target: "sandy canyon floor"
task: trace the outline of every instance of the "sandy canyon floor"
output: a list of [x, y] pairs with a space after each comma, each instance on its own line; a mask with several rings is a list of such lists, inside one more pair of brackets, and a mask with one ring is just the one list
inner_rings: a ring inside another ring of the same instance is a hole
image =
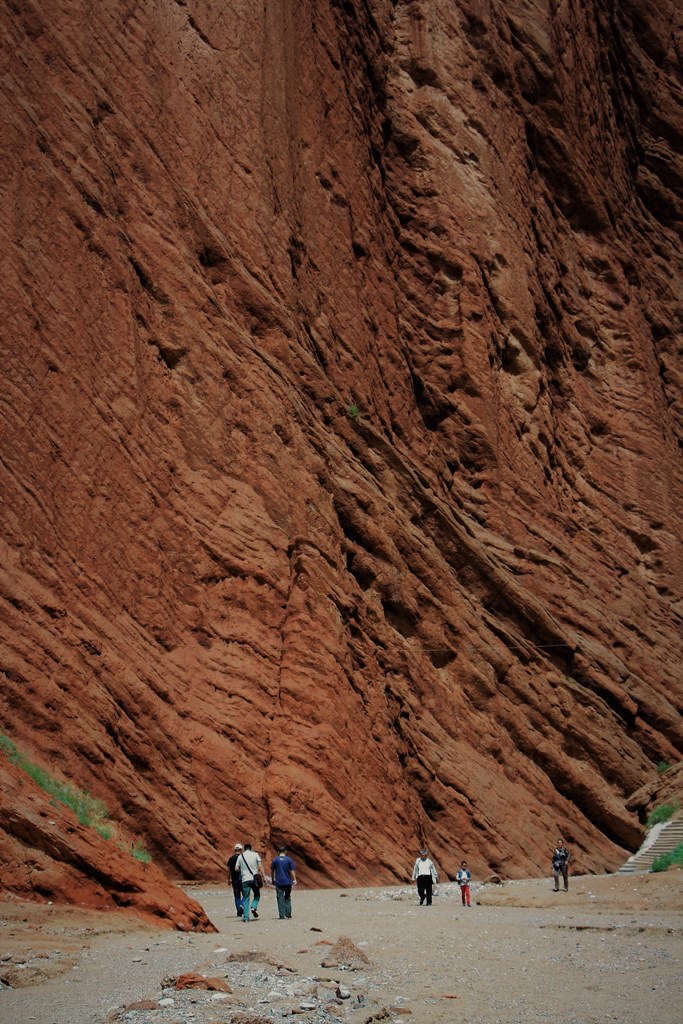
[[[474, 907], [462, 909], [456, 885], [442, 885], [432, 907], [419, 907], [412, 887], [295, 891], [293, 920], [279, 921], [273, 889], [264, 891], [259, 920], [244, 924], [234, 915], [231, 894], [219, 887], [192, 887], [220, 933], [200, 935], [153, 930], [125, 915], [103, 915], [75, 908], [0, 902], [0, 1019], [6, 1024], [96, 1024], [118, 1021], [142, 1024], [277, 1024], [290, 1018], [317, 1024], [413, 1021], [417, 1024], [604, 1024], [678, 1024], [683, 1003], [683, 870], [663, 874], [640, 876], [588, 876], [572, 878], [570, 893], [552, 893], [550, 880], [540, 879], [474, 887]], [[209, 989], [175, 989], [174, 980], [190, 970], [213, 980]]]

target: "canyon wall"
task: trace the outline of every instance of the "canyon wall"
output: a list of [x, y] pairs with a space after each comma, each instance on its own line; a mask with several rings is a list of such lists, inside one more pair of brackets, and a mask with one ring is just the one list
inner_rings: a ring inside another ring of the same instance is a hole
[[674, 2], [575, 0], [237, 0], [27, 1], [3, 7], [1, 256], [3, 337], [0, 729], [31, 757], [105, 801], [113, 818], [145, 839], [156, 863], [175, 877], [219, 878], [236, 839], [266, 851], [284, 839], [309, 884], [403, 880], [423, 843], [451, 877], [464, 855], [478, 874], [542, 874], [558, 833], [572, 846], [576, 871], [611, 870], [640, 844], [641, 826], [627, 798], [681, 756], [682, 572], [681, 537], [681, 26]]

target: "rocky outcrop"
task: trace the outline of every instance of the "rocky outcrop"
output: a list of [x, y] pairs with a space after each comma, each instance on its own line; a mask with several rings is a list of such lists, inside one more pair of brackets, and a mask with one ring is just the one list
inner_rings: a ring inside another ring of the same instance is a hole
[[140, 861], [131, 855], [131, 847], [120, 840], [103, 838], [97, 831], [80, 823], [72, 812], [58, 802], [48, 799], [47, 795], [18, 769], [8, 764], [0, 764], [0, 862], [2, 870], [0, 895], [72, 903], [98, 910], [127, 910], [158, 927], [171, 927], [183, 931], [211, 932], [216, 930], [199, 904], [170, 883], [161, 870], [152, 863]]
[[647, 783], [630, 796], [626, 803], [627, 810], [636, 811], [642, 824], [646, 824], [650, 814], [664, 804], [669, 804], [676, 810], [680, 809], [683, 804], [683, 762], [666, 769], [655, 779]]
[[147, 841], [157, 863], [183, 877], [218, 877], [236, 837], [263, 848], [285, 838], [306, 882], [351, 884], [404, 878], [423, 842], [450, 876], [464, 854], [480, 877], [543, 872], [559, 830], [572, 846], [576, 871], [611, 869], [640, 844], [641, 825], [625, 800], [681, 747], [681, 395], [676, 326], [680, 310], [680, 34], [673, 3], [565, 4], [308, 0], [293, 9], [251, 1], [77, 5], [26, 1], [2, 13], [5, 50], [15, 55], [0, 84], [5, 127], [2, 229], [5, 390], [2, 423], [1, 728], [34, 757], [105, 800], [113, 816]]

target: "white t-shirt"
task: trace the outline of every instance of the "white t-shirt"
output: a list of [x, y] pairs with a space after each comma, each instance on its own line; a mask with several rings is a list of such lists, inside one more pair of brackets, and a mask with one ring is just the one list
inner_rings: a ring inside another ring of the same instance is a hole
[[236, 866], [240, 872], [240, 877], [243, 882], [253, 880], [254, 875], [260, 871], [261, 858], [254, 850], [244, 850], [238, 859]]
[[414, 866], [413, 875], [414, 880], [423, 875], [431, 875], [433, 881], [437, 881], [437, 873], [432, 861], [428, 858], [419, 857], [416, 861]]

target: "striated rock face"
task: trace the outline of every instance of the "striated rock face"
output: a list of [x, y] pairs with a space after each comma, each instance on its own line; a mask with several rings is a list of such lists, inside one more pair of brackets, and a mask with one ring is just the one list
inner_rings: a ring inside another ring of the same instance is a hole
[[[236, 839], [250, 839], [262, 850], [285, 838], [307, 882], [351, 884], [405, 878], [422, 843], [451, 877], [464, 855], [479, 875], [544, 872], [558, 832], [572, 845], [576, 871], [611, 869], [640, 844], [640, 823], [626, 800], [681, 751], [681, 264], [681, 29], [675, 3], [430, 0], [259, 2], [26, 0], [2, 10], [4, 68], [0, 84], [4, 132], [1, 220], [3, 353], [0, 728], [46, 766], [105, 800], [113, 816], [146, 840], [157, 864], [176, 876], [217, 878]], [[6, 814], [7, 843], [24, 843]]]

